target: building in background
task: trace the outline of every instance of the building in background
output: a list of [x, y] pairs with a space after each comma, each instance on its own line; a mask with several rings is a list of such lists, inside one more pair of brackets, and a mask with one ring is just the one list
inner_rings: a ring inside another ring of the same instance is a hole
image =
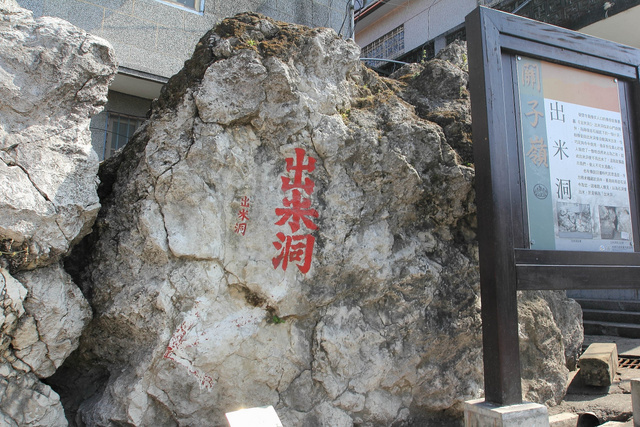
[[144, 120], [152, 100], [157, 97], [163, 84], [182, 68], [184, 61], [190, 57], [198, 40], [224, 18], [243, 12], [258, 12], [277, 20], [317, 27], [331, 27], [347, 37], [352, 37], [352, 0], [105, 0], [16, 0], [21, 6], [33, 11], [35, 17], [44, 16], [60, 17], [89, 32], [107, 40], [113, 45], [119, 65], [118, 73], [110, 89], [105, 110], [93, 119], [91, 125], [93, 147], [101, 160], [109, 157], [126, 143], [135, 130]]
[[[466, 38], [464, 23], [466, 15], [479, 6], [486, 6], [599, 37], [640, 48], [640, 29], [637, 23], [640, 18], [640, 0], [617, 0], [613, 1], [599, 0], [355, 0], [355, 39], [362, 49], [362, 57], [388, 59], [406, 62], [416, 62], [431, 58], [441, 49], [454, 40]], [[368, 65], [387, 73], [393, 71], [395, 63], [380, 61], [367, 61]]]
[[[438, 51], [464, 32], [464, 17], [479, 5], [491, 6], [498, 2], [494, 0], [355, 0], [355, 40], [362, 49], [362, 58], [380, 58], [412, 62], [417, 62], [423, 59], [430, 59]], [[390, 72], [394, 64], [378, 61], [366, 61], [367, 65]]]

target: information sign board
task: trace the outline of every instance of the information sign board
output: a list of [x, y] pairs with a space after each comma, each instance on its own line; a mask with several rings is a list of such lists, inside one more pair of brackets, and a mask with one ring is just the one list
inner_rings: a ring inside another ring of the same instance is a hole
[[529, 230], [529, 247], [533, 249], [554, 250], [633, 252], [633, 238], [625, 146], [623, 136], [621, 111], [617, 79], [612, 77], [536, 59], [517, 56], [517, 80], [526, 190], [527, 218]]
[[640, 252], [638, 184], [640, 180], [638, 129], [640, 122], [640, 50], [484, 7], [479, 7], [466, 18], [472, 115], [481, 286], [485, 390], [485, 399], [496, 404], [514, 404], [522, 402], [518, 339], [517, 290], [624, 289], [640, 287]]

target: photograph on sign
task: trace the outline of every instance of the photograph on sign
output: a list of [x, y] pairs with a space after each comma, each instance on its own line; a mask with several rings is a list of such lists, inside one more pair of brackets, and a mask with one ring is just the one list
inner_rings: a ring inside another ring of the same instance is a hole
[[634, 250], [626, 156], [622, 125], [622, 117], [617, 80], [612, 77], [536, 59], [517, 57], [517, 75], [520, 113], [522, 153], [524, 166], [530, 249], [550, 250], [629, 252]]

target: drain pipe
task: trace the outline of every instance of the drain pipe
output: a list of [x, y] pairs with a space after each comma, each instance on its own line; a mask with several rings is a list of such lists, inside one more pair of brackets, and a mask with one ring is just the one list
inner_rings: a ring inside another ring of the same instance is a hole
[[519, 6], [510, 13], [515, 14], [523, 8], [528, 4], [532, 1], [531, 0], [527, 0]]
[[350, 3], [351, 3], [350, 7], [351, 21], [351, 39], [355, 41], [355, 0], [351, 0]]
[[600, 419], [592, 412], [587, 412], [579, 415], [577, 423], [577, 427], [595, 427], [601, 425]]
[[380, 58], [365, 58], [361, 57], [360, 60], [363, 61], [372, 61], [389, 62], [397, 64], [405, 65], [409, 63], [406, 62], [388, 59]]

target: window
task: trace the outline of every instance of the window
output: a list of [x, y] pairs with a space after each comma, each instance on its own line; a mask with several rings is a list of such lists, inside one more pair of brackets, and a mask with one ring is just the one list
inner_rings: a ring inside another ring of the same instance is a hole
[[465, 41], [466, 39], [466, 28], [467, 27], [463, 26], [462, 27], [447, 34], [446, 37], [446, 44], [448, 45], [452, 43], [457, 40], [460, 40]]
[[[376, 58], [393, 59], [404, 53], [404, 24], [403, 24], [396, 28], [369, 44], [362, 49], [361, 57], [366, 58]], [[379, 61], [365, 61], [366, 65], [375, 67], [381, 64]]]
[[156, 0], [163, 3], [184, 8], [189, 10], [194, 11], [201, 13], [204, 11], [204, 0]]
[[106, 159], [110, 157], [119, 149], [125, 146], [136, 130], [142, 123], [145, 119], [141, 117], [119, 114], [111, 112], [107, 112], [108, 116], [107, 128], [105, 134], [105, 144], [104, 148], [103, 159]]

